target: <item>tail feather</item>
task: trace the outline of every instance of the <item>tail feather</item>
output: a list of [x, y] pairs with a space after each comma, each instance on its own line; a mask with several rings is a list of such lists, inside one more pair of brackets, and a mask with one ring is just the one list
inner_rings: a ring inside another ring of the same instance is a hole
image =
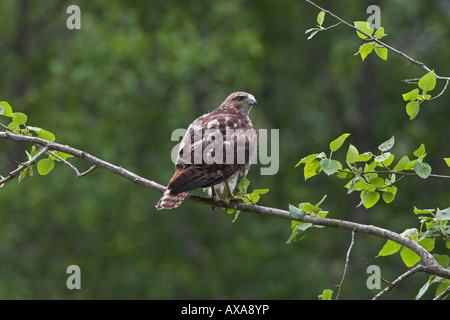
[[176, 194], [171, 194], [171, 189], [166, 189], [166, 190], [156, 205], [157, 210], [166, 209], [170, 209], [178, 207], [186, 197], [188, 193], [189, 192], [184, 192]]

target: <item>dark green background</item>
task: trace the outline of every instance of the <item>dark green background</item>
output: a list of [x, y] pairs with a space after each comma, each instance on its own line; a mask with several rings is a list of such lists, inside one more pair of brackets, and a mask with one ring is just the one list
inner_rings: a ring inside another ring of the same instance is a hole
[[[423, 142], [434, 173], [450, 174], [442, 158], [449, 155], [450, 94], [425, 104], [415, 121], [408, 120], [401, 94], [415, 88], [399, 80], [423, 76], [424, 71], [390, 52], [386, 63], [372, 53], [363, 64], [356, 53], [361, 42], [354, 31], [341, 26], [307, 40], [304, 31], [315, 26], [318, 10], [302, 1], [65, 1], [0, 1], [0, 100], [8, 101], [15, 110], [28, 114], [28, 124], [41, 127], [54, 133], [58, 142], [76, 147], [159, 183], [166, 184], [174, 170], [169, 154], [176, 143], [169, 139], [174, 128], [184, 128], [198, 116], [215, 108], [233, 91], [241, 90], [253, 93], [260, 104], [251, 114], [255, 127], [280, 130], [280, 170], [275, 176], [260, 176], [258, 164], [250, 170], [251, 188], [270, 188], [270, 192], [262, 197], [259, 204], [286, 209], [302, 201], [318, 202], [324, 194], [328, 196], [322, 207], [330, 212], [328, 217], [373, 224], [399, 232], [418, 225], [412, 210], [414, 205], [420, 208], [448, 207], [449, 188], [445, 181], [412, 177], [400, 181], [396, 200], [389, 205], [381, 202], [371, 209], [357, 208], [359, 194], [346, 195], [345, 181], [322, 174], [304, 182], [302, 168], [293, 168], [304, 155], [328, 150], [328, 143], [344, 132], [352, 133], [348, 140], [362, 152], [375, 151], [377, 146], [395, 134], [397, 143], [392, 151], [399, 157], [409, 155]], [[79, 180], [68, 167], [58, 164], [51, 174], [8, 183], [0, 191], [0, 299], [316, 299], [323, 289], [333, 289], [340, 282], [351, 233], [326, 228], [311, 230], [303, 241], [285, 245], [290, 233], [290, 222], [243, 212], [234, 223], [232, 215], [188, 202], [173, 211], [157, 212], [154, 206], [161, 195], [100, 169]], [[449, 75], [450, 8], [446, 1], [378, 1], [387, 43], [426, 63], [440, 75]], [[385, 241], [358, 233], [341, 299], [369, 299], [378, 292], [366, 288], [367, 264], [379, 264], [383, 278], [392, 280], [406, 269], [398, 255], [375, 258]], [[5, 176], [21, 161], [26, 160], [25, 145], [2, 140], [0, 144], [0, 174]], [[367, 20], [366, 8], [372, 1], [346, 1], [321, 4], [348, 21]], [[386, 296], [390, 299], [413, 298], [428, 276], [416, 275]], [[66, 268], [73, 263], [81, 267], [82, 290], [66, 289]], [[66, 7], [75, 3], [81, 8], [81, 30], [66, 29]], [[73, 158], [72, 163], [87, 170], [88, 164]], [[344, 160], [347, 143], [336, 157]], [[337, 22], [326, 15], [325, 27]], [[434, 95], [442, 89], [444, 83], [438, 83]]]

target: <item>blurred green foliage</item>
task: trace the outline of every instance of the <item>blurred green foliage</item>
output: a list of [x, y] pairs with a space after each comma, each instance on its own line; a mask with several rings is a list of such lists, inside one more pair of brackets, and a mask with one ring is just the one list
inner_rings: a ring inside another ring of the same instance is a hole
[[[169, 154], [177, 142], [169, 140], [173, 129], [184, 128], [198, 116], [217, 107], [230, 92], [241, 90], [253, 93], [260, 105], [251, 115], [256, 128], [280, 129], [280, 171], [274, 176], [259, 176], [259, 164], [252, 167], [249, 176], [253, 189], [271, 189], [260, 199], [259, 204], [287, 209], [289, 203], [318, 202], [325, 193], [329, 196], [322, 206], [331, 217], [373, 224], [399, 232], [418, 222], [411, 208], [448, 207], [448, 187], [443, 180], [404, 179], [394, 202], [369, 208], [358, 207], [359, 195], [347, 195], [340, 179], [323, 175], [304, 181], [303, 171], [293, 167], [304, 156], [327, 148], [329, 142], [343, 132], [351, 132], [350, 143], [362, 150], [372, 150], [395, 134], [395, 154], [404, 155], [422, 142], [427, 146], [428, 160], [434, 172], [449, 173], [443, 157], [449, 157], [449, 93], [426, 105], [412, 122], [406, 114], [402, 94], [415, 88], [399, 80], [424, 76], [422, 70], [391, 54], [386, 62], [371, 54], [363, 61], [354, 54], [361, 44], [353, 30], [337, 27], [307, 40], [305, 30], [316, 23], [317, 10], [302, 1], [137, 1], [68, 1], [21, 0], [0, 2], [0, 98], [28, 116], [27, 124], [44, 128], [54, 133], [58, 142], [76, 147], [164, 185], [174, 171]], [[157, 212], [154, 206], [160, 195], [99, 169], [78, 181], [70, 169], [61, 165], [48, 175], [6, 184], [0, 191], [0, 299], [313, 299], [341, 280], [350, 233], [324, 228], [310, 231], [302, 241], [286, 245], [292, 229], [289, 222], [242, 212], [234, 223], [234, 215], [188, 202], [170, 212]], [[387, 42], [432, 67], [439, 75], [449, 75], [450, 9], [446, 1], [412, 1], [378, 1]], [[377, 292], [366, 288], [367, 264], [379, 264], [383, 278], [391, 280], [406, 269], [397, 255], [375, 259], [385, 241], [358, 234], [341, 299], [370, 298]], [[0, 174], [5, 175], [26, 158], [23, 145], [0, 140]], [[366, 20], [365, 10], [371, 2], [346, 0], [332, 3], [328, 8], [348, 21]], [[428, 276], [419, 274], [385, 297], [394, 299], [413, 298]], [[82, 290], [68, 290], [66, 268], [73, 263], [81, 267]], [[81, 30], [68, 30], [66, 8], [73, 3], [81, 8]], [[71, 161], [82, 170], [90, 165], [75, 159]], [[437, 83], [436, 90], [441, 90], [444, 83]]]

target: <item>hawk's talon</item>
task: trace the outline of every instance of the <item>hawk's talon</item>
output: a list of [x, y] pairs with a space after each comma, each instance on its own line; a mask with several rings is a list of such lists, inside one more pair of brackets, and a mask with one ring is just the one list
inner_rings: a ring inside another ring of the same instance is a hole
[[218, 206], [218, 201], [219, 203], [220, 198], [214, 188], [215, 187], [211, 187], [211, 198], [213, 202], [214, 206], [213, 204], [212, 208], [214, 211], [215, 206]]
[[240, 198], [238, 198], [232, 195], [233, 196], [228, 196], [225, 200], [226, 205], [227, 207], [229, 206], [231, 201], [242, 203], [244, 203], [244, 200]]

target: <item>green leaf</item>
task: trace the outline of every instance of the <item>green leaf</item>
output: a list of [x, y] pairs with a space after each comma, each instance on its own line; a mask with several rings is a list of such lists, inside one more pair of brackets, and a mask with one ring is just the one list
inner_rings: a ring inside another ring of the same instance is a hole
[[356, 191], [360, 191], [364, 190], [367, 186], [367, 184], [366, 180], [365, 180], [361, 178], [360, 177], [359, 181], [356, 182], [355, 189]]
[[316, 30], [319, 30], [319, 28], [315, 27], [313, 28], [307, 29], [305, 32], [305, 34], [309, 33]]
[[387, 153], [384, 153], [374, 158], [374, 161], [377, 162], [382, 162], [388, 159], [392, 154], [389, 152], [385, 152]]
[[384, 181], [385, 180], [379, 177], [375, 177], [369, 180], [370, 185], [371, 184], [377, 188], [381, 188], [385, 186]]
[[438, 264], [445, 268], [449, 268], [448, 267], [450, 263], [450, 257], [446, 255], [433, 254], [432, 256], [433, 256]]
[[40, 132], [41, 128], [32, 126], [27, 126], [27, 129], [35, 132], [38, 133]]
[[387, 240], [387, 241], [383, 247], [378, 254], [378, 256], [386, 256], [391, 255], [399, 251], [401, 247], [401, 245], [391, 240]]
[[307, 40], [309, 40], [313, 38], [320, 30], [321, 29], [316, 28], [316, 30], [311, 33], [310, 36], [308, 36]]
[[347, 179], [353, 177], [353, 172], [348, 169], [342, 169], [344, 170], [340, 172], [337, 176], [338, 178], [342, 178]]
[[55, 163], [53, 160], [49, 159], [41, 159], [37, 164], [37, 168], [40, 175], [45, 175], [49, 173], [53, 168], [55, 164]]
[[412, 237], [417, 237], [418, 231], [418, 229], [416, 228], [407, 228], [409, 229], [405, 229], [400, 235], [405, 237], [414, 238]]
[[409, 116], [410, 116], [410, 120], [412, 120], [416, 117], [420, 110], [420, 106], [418, 102], [416, 101], [411, 101], [413, 102], [409, 102], [406, 106], [406, 111]]
[[343, 134], [336, 139], [331, 142], [330, 145], [330, 150], [333, 151], [333, 152], [338, 150], [342, 145], [345, 141], [348, 136], [351, 135], [348, 133], [344, 133], [346, 134]]
[[383, 47], [374, 46], [375, 53], [382, 59], [385, 60], [387, 60], [388, 50], [387, 48]]
[[378, 164], [377, 162], [373, 161], [372, 163], [368, 164], [366, 163], [364, 167], [364, 172], [371, 171], [373, 171]]
[[322, 25], [324, 21], [325, 13], [324, 11], [320, 11], [318, 15], [317, 16], [317, 22], [320, 27]]
[[354, 163], [358, 160], [359, 156], [359, 153], [356, 147], [350, 144], [349, 147], [346, 157], [346, 161], [349, 163]]
[[436, 216], [437, 219], [444, 220], [450, 220], [450, 208], [448, 208], [443, 210], [437, 211]]
[[299, 208], [305, 211], [306, 214], [316, 214], [320, 212], [320, 208], [316, 206], [315, 206], [308, 202], [304, 202], [299, 205]]
[[252, 203], [254, 204], [258, 202], [260, 198], [260, 195], [257, 193], [251, 193], [247, 195], [251, 202]]
[[320, 206], [324, 201], [327, 197], [327, 195], [324, 195], [322, 198], [315, 206], [316, 207], [320, 208]]
[[[54, 154], [58, 156], [64, 160], [67, 160], [67, 158], [72, 157], [74, 156], [70, 154], [69, 154], [59, 151], [53, 151]], [[49, 156], [49, 157], [54, 160], [61, 161], [52, 155]]]
[[320, 165], [323, 170], [327, 175], [331, 175], [334, 174], [338, 170], [340, 166], [340, 162], [336, 161], [337, 160], [324, 159], [320, 161]]
[[20, 183], [27, 175], [29, 167], [30, 169], [31, 167], [32, 166], [25, 168], [21, 173], [18, 178], [18, 182]]
[[270, 191], [268, 190], [270, 189], [255, 189], [254, 188], [253, 193], [260, 194], [265, 194]]
[[319, 295], [318, 299], [321, 300], [331, 300], [333, 292], [332, 290], [328, 289], [325, 290], [324, 289], [321, 295]]
[[27, 120], [27, 117], [24, 113], [16, 112], [12, 114], [12, 121], [17, 125], [23, 125], [25, 124]]
[[366, 152], [360, 155], [359, 156], [357, 160], [357, 162], [365, 162], [370, 160], [373, 156], [374, 155], [370, 152]]
[[367, 56], [372, 52], [374, 47], [373, 43], [364, 43], [366, 44], [362, 44], [359, 48], [359, 51], [356, 53], [359, 53], [362, 59], [363, 62]]
[[13, 122], [12, 122], [6, 127], [12, 131], [17, 132], [15, 133], [20, 133], [20, 129], [19, 125], [18, 125]]
[[295, 166], [296, 167], [303, 163], [308, 163], [306, 162], [312, 161], [319, 155], [317, 154], [312, 154], [310, 155], [309, 155], [301, 159]]
[[429, 288], [430, 284], [432, 284], [432, 279], [436, 276], [430, 276], [428, 280], [426, 282], [421, 288], [415, 298], [415, 300], [419, 300], [427, 291]]
[[420, 257], [415, 253], [413, 251], [406, 247], [402, 246], [401, 251], [400, 249], [400, 254], [403, 261], [407, 267], [411, 267], [420, 261]]
[[394, 155], [389, 153], [388, 151], [389, 155], [388, 158], [381, 163], [377, 164], [381, 167], [392, 165], [390, 164], [392, 163], [394, 159]]
[[[449, 286], [450, 288], [450, 280], [446, 279], [444, 280], [442, 280], [438, 286], [437, 290], [436, 288], [435, 297], [436, 297], [443, 293]], [[444, 298], [445, 299], [447, 299], [449, 297], [448, 293]]]
[[246, 192], [248, 187], [250, 183], [251, 182], [247, 179], [243, 179], [239, 182], [238, 186], [238, 190], [244, 192]]
[[[371, 36], [373, 35], [374, 30], [370, 28], [369, 23], [366, 21], [356, 21], [355, 23], [354, 21], [354, 26], [364, 32]], [[356, 31], [358, 35], [361, 39], [367, 39], [367, 36], [363, 34], [358, 31]]]
[[365, 196], [365, 198], [363, 202], [364, 207], [367, 209], [375, 205], [378, 201], [380, 197], [380, 194], [376, 191], [368, 191]]
[[388, 35], [386, 33], [385, 35], [384, 28], [385, 27], [382, 27], [380, 28], [375, 32], [374, 37], [378, 39], [380, 39]]
[[297, 207], [290, 204], [289, 205], [289, 211], [292, 218], [296, 220], [302, 220], [302, 218], [306, 215], [305, 211]]
[[416, 150], [415, 150], [413, 154], [414, 154], [414, 156], [418, 157], [422, 156], [425, 152], [426, 150], [424, 145], [422, 143], [419, 148]]
[[414, 206], [414, 212], [416, 215], [419, 214], [431, 214], [436, 210], [434, 209], [419, 209]]
[[8, 117], [12, 117], [13, 113], [12, 111], [12, 107], [5, 101], [1, 101], [0, 104], [0, 115], [6, 116]]
[[386, 192], [383, 192], [382, 196], [383, 200], [387, 203], [391, 203], [395, 198], [395, 194], [389, 191], [384, 191]]
[[38, 137], [42, 139], [47, 140], [52, 142], [56, 139], [55, 138], [54, 134], [46, 130], [42, 129], [38, 132]]
[[424, 239], [418, 242], [418, 243], [428, 251], [431, 252], [434, 248], [435, 243], [435, 239], [433, 238], [424, 238]]
[[393, 171], [401, 171], [405, 169], [408, 164], [410, 160], [409, 160], [408, 156], [403, 156], [405, 157], [402, 157], [393, 169]]
[[381, 144], [378, 148], [379, 150], [383, 152], [387, 151], [391, 149], [395, 143], [395, 136], [392, 136], [390, 139]]
[[436, 84], [436, 76], [434, 72], [434, 69], [426, 74], [419, 80], [418, 85], [421, 89], [428, 92], [434, 89]]
[[444, 160], [446, 163], [449, 168], [450, 166], [450, 158], [444, 158]]
[[419, 94], [419, 89], [417, 88], [415, 89], [410, 91], [404, 94], [402, 94], [404, 101], [412, 101], [417, 100], [417, 98]]
[[320, 171], [320, 162], [316, 160], [312, 160], [314, 161], [307, 162], [305, 165], [304, 170], [304, 176], [305, 180], [306, 180], [319, 173]]
[[418, 176], [424, 179], [428, 178], [428, 177], [431, 173], [432, 170], [430, 165], [426, 163], [422, 162], [416, 162], [414, 165], [414, 169]]
[[289, 238], [286, 242], [286, 244], [290, 244], [293, 240], [297, 241], [303, 239], [305, 235], [305, 230], [306, 230], [312, 226], [314, 226], [310, 223], [306, 223], [299, 221], [292, 221], [291, 224], [292, 232]]

